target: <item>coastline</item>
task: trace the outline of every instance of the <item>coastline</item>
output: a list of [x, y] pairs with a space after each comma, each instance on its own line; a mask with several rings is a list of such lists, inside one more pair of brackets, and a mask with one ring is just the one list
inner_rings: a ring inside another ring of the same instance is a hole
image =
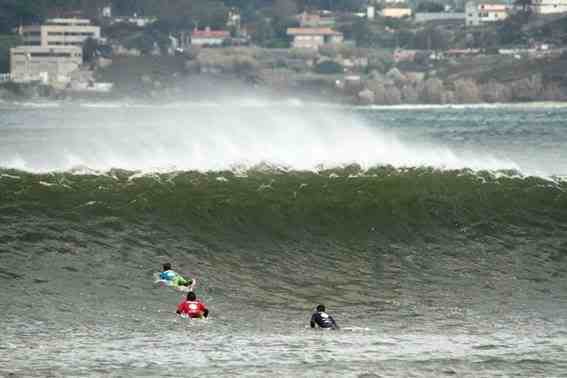
[[[317, 52], [300, 52], [290, 49], [272, 51], [268, 49], [248, 48], [227, 48], [223, 49], [203, 49], [180, 56], [115, 56], [110, 64], [92, 65], [94, 71], [86, 71], [98, 82], [114, 83], [114, 89], [108, 93], [79, 92], [36, 83], [21, 84], [9, 82], [0, 84], [0, 100], [13, 101], [40, 99], [71, 101], [78, 99], [90, 101], [144, 101], [163, 103], [188, 100], [213, 102], [234, 96], [241, 97], [243, 93], [251, 97], [297, 98], [306, 102], [318, 102], [347, 105], [376, 106], [496, 104], [517, 104], [567, 101], [567, 64], [564, 56], [520, 60], [503, 57], [478, 57], [482, 60], [490, 59], [492, 63], [472, 69], [465, 62], [447, 61], [425, 66], [389, 63], [381, 66], [371, 57], [374, 52], [355, 50], [348, 53], [361, 56], [345, 58], [341, 56], [332, 59]], [[341, 68], [341, 72], [315, 72], [322, 63], [331, 62], [341, 67], [357, 59], [364, 61], [364, 66], [349, 69]], [[510, 71], [506, 76], [500, 73], [505, 70]], [[388, 60], [382, 56], [380, 62]]]

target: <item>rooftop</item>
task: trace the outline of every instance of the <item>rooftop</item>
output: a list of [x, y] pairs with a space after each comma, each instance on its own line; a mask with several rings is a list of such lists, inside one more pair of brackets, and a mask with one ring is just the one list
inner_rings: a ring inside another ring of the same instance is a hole
[[211, 30], [208, 28], [204, 29], [206, 30], [193, 30], [192, 35], [192, 37], [205, 38], [225, 38], [230, 37], [230, 32], [222, 30]]
[[51, 19], [47, 19], [45, 23], [47, 25], [80, 25], [84, 26], [86, 25], [90, 25], [91, 23], [89, 19], [71, 18], [53, 18]]
[[342, 35], [342, 33], [335, 31], [330, 28], [288, 28], [287, 30], [287, 34], [290, 35]]

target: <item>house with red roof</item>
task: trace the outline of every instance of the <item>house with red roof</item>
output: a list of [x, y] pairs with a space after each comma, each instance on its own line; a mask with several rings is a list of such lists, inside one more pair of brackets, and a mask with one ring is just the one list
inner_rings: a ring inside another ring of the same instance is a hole
[[288, 28], [286, 34], [293, 37], [292, 47], [297, 48], [301, 48], [318, 49], [318, 47], [327, 44], [333, 44], [342, 43], [344, 39], [343, 33], [338, 32], [326, 27], [320, 28]]
[[211, 30], [208, 26], [203, 30], [194, 29], [191, 35], [191, 44], [194, 46], [204, 46], [202, 47], [211, 46], [221, 46], [226, 41], [230, 40], [231, 37], [230, 32], [222, 30]]

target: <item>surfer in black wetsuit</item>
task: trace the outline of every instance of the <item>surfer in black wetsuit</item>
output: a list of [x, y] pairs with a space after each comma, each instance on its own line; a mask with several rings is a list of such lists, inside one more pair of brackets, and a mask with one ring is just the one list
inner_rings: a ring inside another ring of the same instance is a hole
[[316, 312], [313, 313], [310, 322], [310, 327], [315, 329], [316, 325], [320, 328], [337, 330], [339, 327], [333, 318], [325, 312], [326, 310], [324, 305], [320, 304], [316, 307]]

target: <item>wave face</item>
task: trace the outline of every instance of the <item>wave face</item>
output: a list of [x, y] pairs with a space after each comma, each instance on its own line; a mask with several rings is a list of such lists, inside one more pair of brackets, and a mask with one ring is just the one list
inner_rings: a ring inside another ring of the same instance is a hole
[[[502, 109], [489, 109], [483, 118], [500, 122], [501, 129], [482, 126], [477, 110], [457, 109], [376, 112], [372, 109], [335, 118], [326, 113], [313, 119], [311, 110], [299, 125], [281, 121], [294, 119], [296, 110], [281, 110], [279, 133], [264, 132], [276, 113], [257, 104], [266, 123], [249, 128], [251, 113], [230, 124], [242, 127], [227, 131], [212, 123], [208, 134], [179, 122], [163, 121], [163, 129], [154, 127], [165, 114], [151, 107], [102, 113], [91, 105], [74, 114], [61, 107], [12, 109], [3, 116], [0, 180], [0, 300], [3, 306], [0, 374], [89, 376], [96, 375], [175, 375], [179, 369], [198, 368], [203, 375], [356, 376], [371, 373], [393, 376], [491, 375], [496, 371], [516, 376], [559, 375], [566, 369], [564, 343], [567, 305], [567, 184], [563, 179], [522, 175], [525, 170], [550, 168], [545, 173], [561, 174], [561, 157], [548, 164], [563, 138], [563, 129], [555, 123], [562, 115], [522, 114], [554, 123], [539, 133], [525, 126], [513, 126], [513, 115]], [[204, 324], [175, 322], [172, 313], [180, 295], [152, 286], [151, 275], [167, 260], [179, 271], [198, 278], [198, 293], [211, 307], [212, 319]], [[345, 330], [334, 335], [308, 332], [305, 326], [312, 307], [323, 301]], [[531, 138], [531, 159], [521, 159], [513, 141]], [[144, 128], [123, 124], [137, 116]], [[199, 114], [205, 124], [212, 113]], [[229, 112], [217, 116], [229, 123]], [[378, 139], [385, 150], [374, 151]], [[400, 125], [389, 129], [388, 121]]]
[[[369, 288], [378, 280], [395, 278], [382, 276], [394, 266], [396, 274], [409, 274], [419, 281], [426, 273], [451, 286], [468, 280], [452, 276], [457, 267], [477, 277], [513, 271], [528, 280], [547, 282], [564, 267], [567, 225], [567, 184], [534, 178], [519, 178], [467, 171], [440, 171], [429, 169], [400, 170], [385, 168], [363, 171], [354, 166], [316, 173], [304, 172], [251, 171], [242, 177], [230, 171], [210, 173], [177, 172], [139, 176], [133, 172], [113, 170], [106, 175], [34, 174], [5, 170], [0, 179], [3, 263], [5, 267], [23, 265], [52, 279], [49, 265], [36, 264], [47, 255], [73, 261], [93, 274], [92, 263], [101, 260], [101, 270], [114, 259], [134, 270], [155, 268], [165, 256], [185, 259], [190, 256], [195, 265], [210, 267], [200, 275], [221, 280], [212, 285], [219, 289], [233, 281], [250, 280], [250, 287], [240, 287], [238, 295], [243, 301], [259, 294], [252, 282], [272, 276], [278, 282], [260, 289], [264, 304], [288, 300], [273, 294], [286, 290], [277, 286], [288, 281], [301, 282], [338, 269], [341, 276], [353, 269], [365, 270], [365, 276], [342, 295], [362, 305], [372, 303], [374, 294]], [[320, 261], [321, 265], [294, 272], [293, 267], [299, 262]], [[325, 294], [318, 290], [306, 290], [304, 299]], [[14, 278], [10, 268], [3, 268], [0, 274], [4, 279]], [[131, 271], [133, 282], [143, 285], [138, 275]]]

